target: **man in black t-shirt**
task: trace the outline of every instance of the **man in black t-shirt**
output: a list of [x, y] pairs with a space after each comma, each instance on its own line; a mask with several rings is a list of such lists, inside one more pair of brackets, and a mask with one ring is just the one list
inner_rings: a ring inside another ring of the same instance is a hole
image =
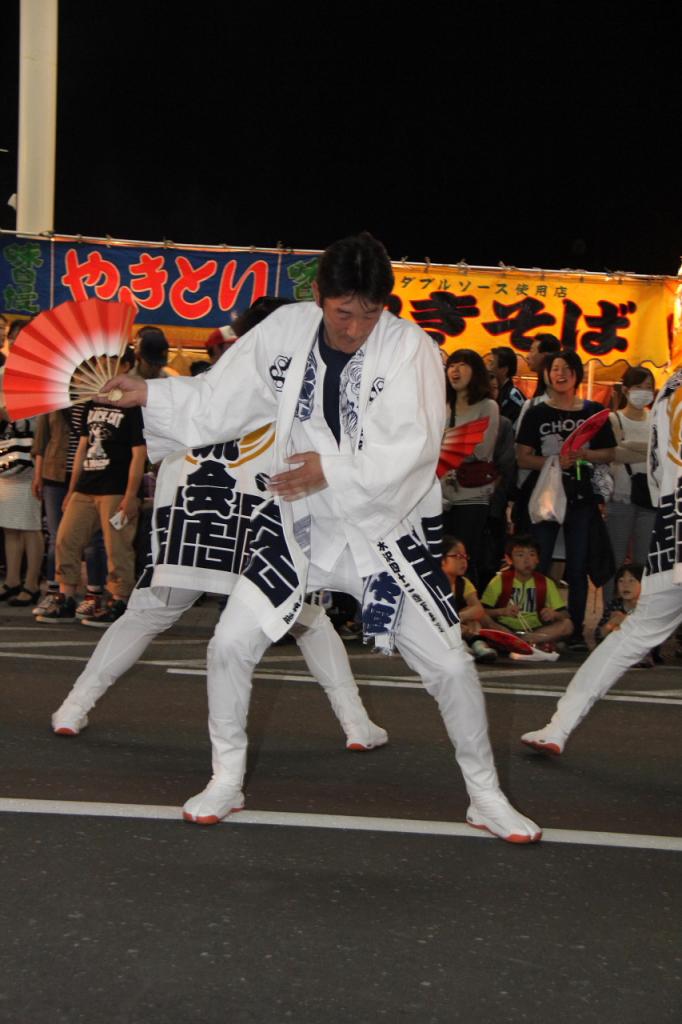
[[53, 611], [36, 616], [38, 622], [70, 621], [75, 618], [75, 592], [80, 579], [83, 551], [96, 530], [101, 527], [107, 552], [108, 588], [112, 598], [111, 604], [93, 617], [84, 619], [84, 624], [105, 627], [122, 614], [135, 582], [134, 542], [139, 506], [139, 492], [146, 460], [141, 414], [138, 409], [128, 410], [113, 409], [110, 405], [91, 402], [86, 408], [69, 488], [64, 501], [64, 513], [57, 536], [56, 574], [60, 587], [60, 597]]

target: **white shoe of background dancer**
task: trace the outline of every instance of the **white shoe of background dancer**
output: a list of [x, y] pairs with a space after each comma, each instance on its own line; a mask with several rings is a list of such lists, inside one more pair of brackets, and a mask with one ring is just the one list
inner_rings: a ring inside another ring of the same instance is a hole
[[244, 806], [244, 795], [239, 786], [228, 782], [213, 778], [203, 791], [187, 801], [183, 808], [183, 820], [202, 825], [212, 825], [227, 817], [231, 813], [241, 811]]
[[540, 841], [543, 832], [538, 825], [514, 809], [500, 789], [476, 795], [471, 801], [466, 818], [468, 825], [478, 829], [485, 830], [509, 843], [530, 843]]
[[55, 734], [69, 736], [77, 736], [88, 724], [88, 718], [79, 705], [75, 704], [69, 704], [68, 699], [61, 706], [52, 716], [52, 729]]
[[568, 737], [560, 730], [550, 724], [539, 730], [527, 732], [521, 736], [521, 742], [526, 745], [538, 751], [554, 755], [560, 755], [563, 751]]
[[388, 735], [385, 729], [380, 727], [368, 720], [366, 724], [357, 728], [348, 731], [347, 736], [346, 749], [353, 751], [367, 751], [388, 744]]

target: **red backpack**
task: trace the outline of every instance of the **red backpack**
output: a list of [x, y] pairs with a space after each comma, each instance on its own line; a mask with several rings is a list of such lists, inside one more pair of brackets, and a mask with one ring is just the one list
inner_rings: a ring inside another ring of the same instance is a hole
[[[500, 572], [501, 582], [501, 591], [494, 607], [498, 608], [506, 606], [509, 602], [512, 592], [515, 573], [513, 566], [510, 566]], [[536, 593], [536, 607], [535, 611], [538, 615], [545, 606], [547, 591], [547, 579], [545, 575], [537, 571], [533, 571], [533, 576]]]

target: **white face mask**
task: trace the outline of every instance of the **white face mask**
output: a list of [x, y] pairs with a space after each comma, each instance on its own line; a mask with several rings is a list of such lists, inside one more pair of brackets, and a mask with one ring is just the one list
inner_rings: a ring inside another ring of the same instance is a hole
[[627, 400], [632, 406], [638, 409], [644, 408], [652, 403], [654, 399], [654, 394], [651, 389], [637, 388], [632, 387], [628, 393]]

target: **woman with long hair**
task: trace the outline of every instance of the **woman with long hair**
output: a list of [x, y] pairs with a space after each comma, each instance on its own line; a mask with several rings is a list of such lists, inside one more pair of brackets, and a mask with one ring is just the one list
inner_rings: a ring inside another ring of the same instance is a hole
[[470, 349], [459, 349], [449, 355], [446, 365], [447, 428], [458, 427], [478, 421], [483, 435], [460, 469], [447, 473], [442, 479], [445, 532], [461, 539], [470, 557], [470, 579], [477, 586], [482, 553], [482, 540], [492, 494], [495, 486], [494, 477], [490, 479], [493, 455], [499, 427], [499, 407], [491, 396], [488, 371], [480, 355]]

